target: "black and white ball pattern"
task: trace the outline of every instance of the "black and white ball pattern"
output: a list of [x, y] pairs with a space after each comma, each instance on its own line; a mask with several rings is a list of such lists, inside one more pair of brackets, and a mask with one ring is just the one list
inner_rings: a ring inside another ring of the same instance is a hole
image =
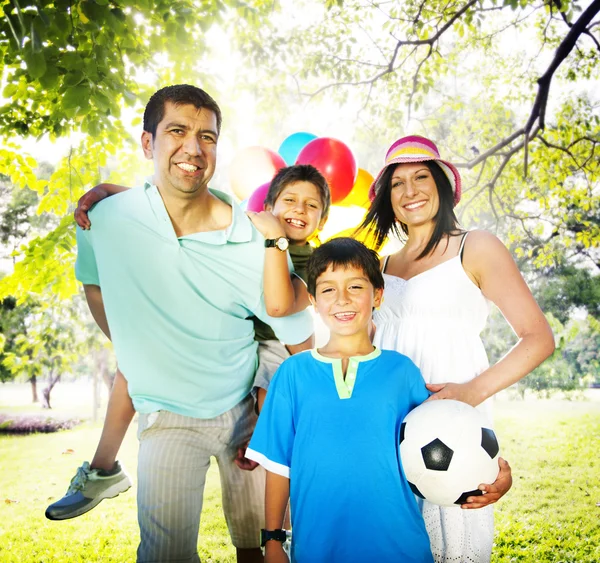
[[466, 501], [467, 497], [482, 494], [477, 487], [482, 483], [492, 483], [496, 480], [499, 470], [498, 462], [499, 448], [496, 436], [483, 414], [468, 404], [452, 400], [437, 400], [424, 403], [409, 413], [402, 422], [400, 436], [400, 454], [404, 471], [411, 488], [415, 495], [441, 506], [459, 506]]

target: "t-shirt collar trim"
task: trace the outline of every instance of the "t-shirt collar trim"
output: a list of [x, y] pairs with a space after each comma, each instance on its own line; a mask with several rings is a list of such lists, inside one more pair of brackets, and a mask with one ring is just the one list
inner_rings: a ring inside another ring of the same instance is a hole
[[381, 350], [375, 347], [372, 352], [363, 356], [354, 356], [349, 358], [345, 378], [342, 369], [342, 360], [339, 358], [330, 358], [322, 355], [315, 349], [311, 350], [313, 357], [317, 360], [322, 362], [331, 364], [334, 382], [339, 399], [351, 399], [355, 385], [357, 375], [360, 364], [376, 358], [381, 354]]
[[[381, 355], [381, 350], [375, 346], [374, 349], [370, 354], [359, 356], [353, 356], [348, 359], [359, 363], [369, 361], [375, 359]], [[341, 358], [333, 358], [325, 356], [319, 353], [316, 348], [311, 350], [311, 354], [315, 359], [324, 363], [332, 363], [341, 362]]]

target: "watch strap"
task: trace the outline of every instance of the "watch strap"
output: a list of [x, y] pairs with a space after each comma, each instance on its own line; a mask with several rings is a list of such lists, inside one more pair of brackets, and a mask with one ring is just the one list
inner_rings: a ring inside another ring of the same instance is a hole
[[[265, 248], [277, 248], [278, 250], [285, 251], [289, 246], [289, 240], [285, 236], [281, 236], [274, 239], [265, 239]], [[280, 240], [282, 244], [280, 245]]]
[[278, 541], [282, 543], [286, 541], [287, 537], [286, 530], [282, 529], [271, 530], [261, 529], [261, 547], [264, 547], [269, 540], [273, 540]]

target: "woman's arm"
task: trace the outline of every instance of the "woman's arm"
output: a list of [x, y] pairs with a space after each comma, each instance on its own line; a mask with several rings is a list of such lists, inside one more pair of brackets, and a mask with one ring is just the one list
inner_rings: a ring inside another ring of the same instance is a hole
[[475, 406], [491, 396], [515, 383], [525, 376], [552, 354], [555, 348], [554, 338], [550, 326], [519, 271], [511, 255], [501, 241], [493, 235], [484, 231], [474, 231], [469, 234], [465, 246], [463, 261], [464, 269], [474, 280], [487, 298], [496, 304], [519, 338], [518, 342], [502, 359], [469, 382], [464, 384], [428, 385], [428, 389], [435, 392], [432, 399], [457, 399]]
[[88, 217], [88, 212], [92, 206], [105, 198], [127, 190], [128, 188], [123, 186], [112, 184], [101, 183], [97, 185], [84, 194], [78, 201], [78, 205], [74, 213], [74, 217], [76, 222], [82, 229], [87, 230], [91, 227], [91, 223]]
[[[266, 312], [273, 317], [281, 317], [290, 315], [303, 310], [309, 305], [308, 293], [303, 282], [295, 276], [291, 278], [288, 265], [288, 253], [282, 251], [275, 247], [265, 248], [265, 255], [263, 281]], [[285, 237], [285, 233], [277, 218], [267, 211], [258, 213], [252, 212], [247, 213], [257, 230], [267, 239], [276, 239], [280, 237]]]
[[482, 484], [478, 487], [484, 494], [477, 496], [468, 497], [466, 503], [461, 505], [461, 509], [477, 509], [495, 503], [505, 494], [509, 491], [512, 485], [512, 471], [507, 461], [500, 457], [498, 459], [499, 469], [499, 473], [494, 484]]
[[[289, 500], [289, 478], [267, 471], [266, 476], [265, 511], [265, 529], [272, 530], [282, 529], [283, 525], [286, 508]], [[265, 546], [265, 563], [283, 563], [288, 562], [288, 558], [283, 549], [283, 544], [275, 540], [269, 540]]]

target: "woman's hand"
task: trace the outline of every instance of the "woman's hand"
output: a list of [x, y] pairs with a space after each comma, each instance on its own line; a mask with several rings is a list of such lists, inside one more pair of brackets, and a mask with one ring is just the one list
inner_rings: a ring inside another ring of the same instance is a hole
[[478, 487], [484, 494], [467, 498], [467, 503], [460, 506], [464, 509], [474, 509], [481, 508], [490, 504], [496, 503], [512, 486], [512, 474], [511, 469], [507, 461], [500, 457], [498, 460], [500, 470], [498, 476], [493, 484], [482, 484]]
[[246, 213], [258, 231], [267, 239], [273, 239], [281, 237], [285, 237], [285, 233], [281, 224], [277, 218], [269, 211], [253, 212], [248, 210]]
[[456, 383], [426, 384], [427, 389], [433, 393], [426, 401], [446, 399], [451, 399], [463, 402], [475, 407], [484, 401], [488, 396], [485, 392], [480, 389], [478, 378], [476, 378], [468, 382], [460, 384]]

